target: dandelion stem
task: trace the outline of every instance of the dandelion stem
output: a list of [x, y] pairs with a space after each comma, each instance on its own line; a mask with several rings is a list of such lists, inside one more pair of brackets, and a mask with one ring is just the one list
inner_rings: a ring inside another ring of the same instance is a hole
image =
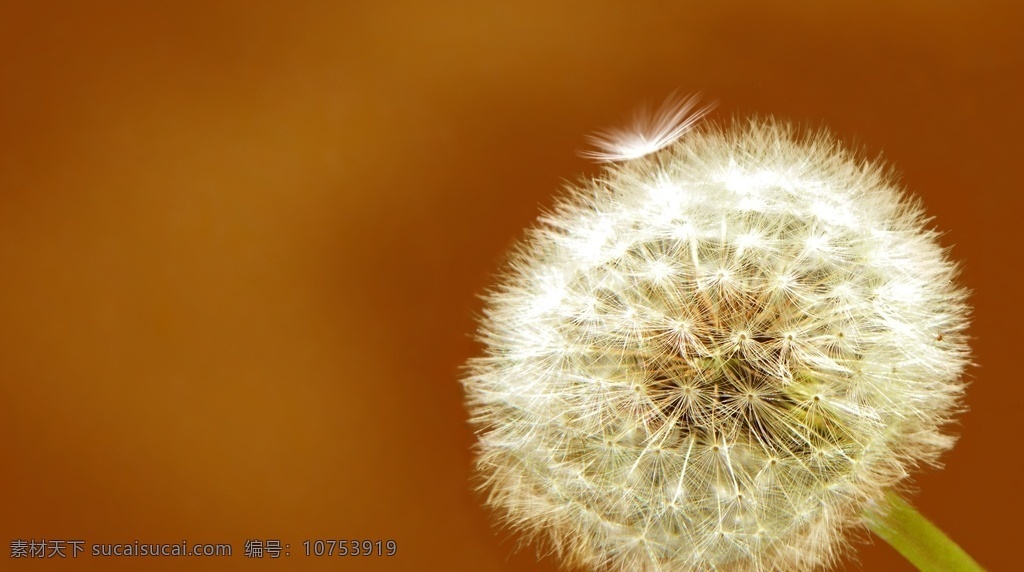
[[890, 491], [887, 495], [889, 505], [884, 512], [870, 512], [866, 520], [870, 529], [887, 542], [922, 572], [954, 572], [985, 571], [982, 567], [959, 546], [900, 496]]

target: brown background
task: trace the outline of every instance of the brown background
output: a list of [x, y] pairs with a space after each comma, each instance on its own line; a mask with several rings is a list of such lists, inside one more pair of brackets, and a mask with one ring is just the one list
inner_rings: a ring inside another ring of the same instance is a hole
[[[480, 348], [470, 338], [481, 292], [505, 251], [562, 182], [597, 168], [577, 156], [589, 131], [618, 124], [633, 108], [677, 90], [718, 101], [717, 120], [759, 112], [830, 127], [846, 140], [898, 165], [905, 184], [921, 196], [965, 267], [964, 282], [974, 290], [976, 357], [959, 446], [945, 458], [948, 469], [920, 473], [918, 505], [991, 570], [1013, 570], [1020, 559], [1022, 374], [1021, 236], [1024, 63], [1019, 2], [862, 2], [828, 10], [813, 2], [571, 2], [478, 0], [422, 2], [0, 2], [0, 539], [3, 570], [177, 569], [554, 570], [551, 558], [538, 565], [532, 548], [510, 556], [515, 540], [492, 531], [492, 521], [469, 488], [471, 432], [466, 425], [457, 368]], [[232, 542], [236, 555], [228, 560], [11, 561], [7, 543], [16, 538], [83, 539], [87, 542]], [[400, 544], [395, 559], [343, 561], [299, 557], [302, 539], [393, 538]], [[245, 538], [279, 538], [292, 545], [290, 561], [248, 561], [240, 555]], [[879, 541], [858, 547], [854, 570], [907, 570], [897, 555]]]

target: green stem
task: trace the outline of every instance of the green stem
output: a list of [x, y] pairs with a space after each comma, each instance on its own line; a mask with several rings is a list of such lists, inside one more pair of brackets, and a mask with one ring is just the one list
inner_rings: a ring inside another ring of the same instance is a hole
[[890, 491], [887, 495], [889, 506], [877, 512], [868, 512], [866, 520], [869, 528], [893, 547], [922, 572], [952, 572], [985, 571], [982, 567], [938, 528], [898, 495]]

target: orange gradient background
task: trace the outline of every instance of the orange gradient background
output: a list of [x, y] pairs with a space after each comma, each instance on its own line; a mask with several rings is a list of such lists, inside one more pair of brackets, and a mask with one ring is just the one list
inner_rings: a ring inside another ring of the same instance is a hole
[[[824, 9], [816, 2], [444, 2], [0, 2], [0, 570], [556, 570], [557, 563], [528, 549], [514, 554], [515, 538], [499, 531], [471, 487], [471, 433], [458, 381], [460, 364], [481, 350], [471, 337], [482, 292], [509, 246], [565, 181], [598, 169], [578, 156], [588, 132], [619, 124], [639, 104], [697, 90], [718, 103], [713, 119], [766, 113], [831, 129], [846, 141], [895, 164], [964, 264], [963, 282], [973, 290], [975, 360], [958, 447], [945, 457], [948, 468], [918, 473], [916, 504], [992, 571], [1018, 567], [1021, 523], [1021, 268], [1024, 43], [1018, 37], [1024, 11], [1017, 2], [864, 2]], [[226, 559], [143, 559], [11, 560], [9, 541], [33, 538], [118, 542], [230, 542], [235, 555]], [[396, 557], [344, 560], [301, 556], [303, 539], [395, 539]], [[845, 570], [910, 570], [894, 551], [878, 540], [858, 544]], [[246, 560], [241, 547], [248, 538], [279, 539], [292, 547], [286, 560]]]

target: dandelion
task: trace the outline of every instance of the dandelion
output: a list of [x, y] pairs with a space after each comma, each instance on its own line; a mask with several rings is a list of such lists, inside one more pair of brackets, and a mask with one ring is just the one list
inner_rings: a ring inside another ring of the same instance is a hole
[[605, 133], [592, 157], [609, 162], [598, 176], [571, 187], [516, 247], [504, 272], [489, 293], [478, 334], [486, 353], [470, 361], [463, 382], [479, 439], [477, 465], [487, 500], [509, 527], [547, 546], [569, 566], [598, 570], [808, 570], [833, 564], [844, 549], [846, 532], [867, 524], [882, 529], [891, 510], [890, 495], [919, 464], [934, 464], [955, 441], [944, 427], [961, 408], [962, 372], [969, 363], [967, 293], [955, 283], [957, 272], [918, 203], [903, 196], [886, 169], [846, 151], [827, 133], [804, 133], [780, 121], [756, 119], [727, 128], [696, 123], [707, 107], [690, 114], [696, 101], [689, 98], [656, 115], [652, 133]]

